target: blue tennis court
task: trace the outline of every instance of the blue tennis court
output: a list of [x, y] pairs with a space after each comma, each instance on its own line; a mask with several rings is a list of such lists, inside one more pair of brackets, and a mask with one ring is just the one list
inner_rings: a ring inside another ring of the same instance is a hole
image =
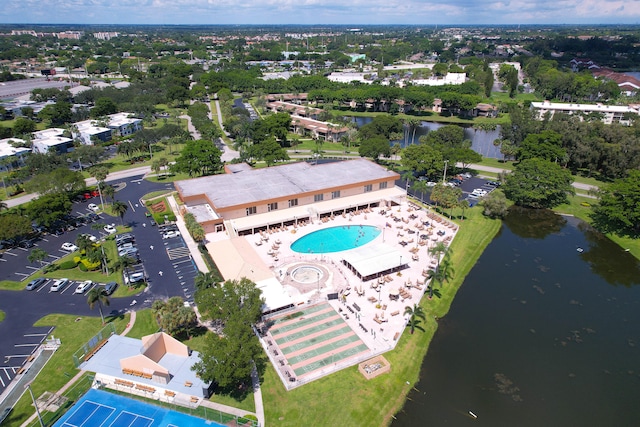
[[53, 427], [184, 427], [224, 427], [223, 425], [164, 408], [95, 389], [90, 389]]

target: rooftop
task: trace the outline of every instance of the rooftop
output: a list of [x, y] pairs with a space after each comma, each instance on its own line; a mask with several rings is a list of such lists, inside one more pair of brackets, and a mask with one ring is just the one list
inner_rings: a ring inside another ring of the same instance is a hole
[[176, 187], [183, 197], [206, 195], [216, 209], [246, 204], [250, 204], [265, 200], [299, 196], [301, 194], [321, 191], [378, 179], [382, 180], [396, 177], [395, 173], [365, 159], [359, 159], [343, 162], [338, 162], [312, 165], [305, 162], [301, 162], [238, 173], [204, 177], [175, 182]]

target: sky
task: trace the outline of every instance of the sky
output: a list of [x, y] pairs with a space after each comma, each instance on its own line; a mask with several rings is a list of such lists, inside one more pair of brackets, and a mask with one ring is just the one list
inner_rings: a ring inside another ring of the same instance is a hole
[[510, 24], [640, 24], [640, 0], [509, 0], [488, 2], [479, 0], [1, 0], [0, 5], [0, 23], [33, 24], [207, 24], [219, 25], [240, 24], [321, 24], [360, 25], [371, 24], [452, 25]]

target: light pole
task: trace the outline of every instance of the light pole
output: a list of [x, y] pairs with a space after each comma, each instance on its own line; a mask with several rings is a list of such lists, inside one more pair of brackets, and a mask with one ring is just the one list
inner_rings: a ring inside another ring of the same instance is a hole
[[447, 160], [444, 161], [445, 166], [444, 164], [443, 181], [443, 185], [446, 181], [446, 176], [447, 166], [449, 161]]
[[317, 286], [318, 294], [320, 294], [320, 274], [321, 273], [317, 272]]
[[25, 388], [27, 388], [29, 392], [35, 408], [41, 427], [45, 427], [44, 423], [43, 421], [38, 407], [32, 391], [30, 386], [32, 382], [30, 382], [25, 385]]

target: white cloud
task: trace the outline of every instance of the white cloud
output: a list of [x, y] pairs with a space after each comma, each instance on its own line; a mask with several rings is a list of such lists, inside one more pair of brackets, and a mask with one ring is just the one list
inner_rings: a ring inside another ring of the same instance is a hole
[[51, 23], [168, 24], [351, 24], [461, 24], [594, 23], [636, 23], [640, 18], [640, 1], [617, 0], [563, 0], [555, 1], [505, 0], [494, 2], [483, 2], [475, 0], [246, 0], [240, 2], [235, 0], [22, 0], [17, 2], [5, 1], [0, 4], [0, 23]]

